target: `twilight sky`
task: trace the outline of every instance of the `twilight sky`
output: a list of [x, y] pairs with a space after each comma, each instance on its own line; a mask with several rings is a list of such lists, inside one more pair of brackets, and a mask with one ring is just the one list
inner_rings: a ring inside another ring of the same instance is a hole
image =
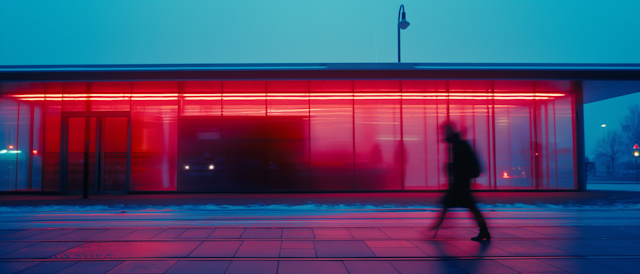
[[373, 62], [396, 62], [396, 25], [399, 4], [405, 4], [410, 27], [402, 32], [403, 62], [513, 62], [552, 63], [640, 63], [640, 0], [441, 0], [327, 0], [323, 1], [277, 0], [264, 1], [252, 0], [223, 1], [219, 0], [55, 0], [10, 1], [0, 0], [0, 65], [57, 64], [238, 63]]
[[[278, 0], [263, 1], [253, 0], [222, 1], [218, 0], [42, 0], [22, 1], [0, 0], [0, 65], [71, 64], [232, 63], [313, 63], [336, 62], [397, 62], [397, 17], [400, 4], [405, 4], [410, 27], [402, 32], [403, 62], [608, 63], [640, 63], [640, 0], [410, 0], [326, 0], [322, 1]], [[586, 152], [590, 157], [603, 122], [608, 125], [607, 130], [619, 127], [618, 122], [631, 102], [640, 102], [640, 93], [585, 105]]]

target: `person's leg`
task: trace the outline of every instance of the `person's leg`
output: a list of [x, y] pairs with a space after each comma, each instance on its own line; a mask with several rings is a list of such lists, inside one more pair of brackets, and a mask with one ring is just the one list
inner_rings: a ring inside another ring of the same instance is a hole
[[432, 238], [436, 238], [437, 235], [440, 227], [443, 221], [448, 210], [448, 206], [445, 204], [444, 203], [443, 209], [440, 213], [438, 219], [435, 224], [431, 229], [431, 231], [434, 231], [432, 236], [430, 237]]
[[490, 241], [491, 237], [488, 231], [487, 225], [485, 220], [475, 203], [471, 203], [469, 206], [469, 210], [473, 213], [475, 219], [480, 229], [479, 235], [475, 237], [471, 238], [471, 240], [477, 241], [481, 241], [485, 239]]
[[444, 205], [443, 208], [443, 209], [440, 214], [438, 220], [437, 220], [435, 225], [434, 228], [439, 228], [441, 224], [442, 224], [446, 214], [448, 210], [448, 206]]
[[469, 205], [469, 209], [472, 213], [480, 229], [487, 229], [486, 221], [485, 220], [483, 216], [477, 207], [475, 203], [473, 203]]

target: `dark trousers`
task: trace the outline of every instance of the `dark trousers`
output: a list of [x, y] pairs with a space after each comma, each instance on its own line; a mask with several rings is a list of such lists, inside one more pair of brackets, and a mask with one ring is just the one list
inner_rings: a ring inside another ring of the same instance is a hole
[[475, 200], [469, 191], [451, 191], [446, 194], [444, 199], [442, 203], [443, 205], [443, 209], [436, 224], [436, 227], [439, 227], [442, 223], [449, 208], [454, 207], [461, 207], [468, 208], [472, 213], [480, 229], [487, 230], [487, 225], [485, 220], [478, 208]]

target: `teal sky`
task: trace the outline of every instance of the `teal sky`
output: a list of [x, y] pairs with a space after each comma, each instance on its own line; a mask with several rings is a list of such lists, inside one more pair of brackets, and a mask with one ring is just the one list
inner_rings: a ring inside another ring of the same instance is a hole
[[[622, 130], [620, 123], [621, 119], [628, 114], [628, 107], [634, 104], [640, 103], [640, 92], [636, 92], [631, 94], [600, 101], [584, 105], [585, 137], [585, 143], [586, 155], [592, 160], [595, 156], [594, 151], [598, 143], [598, 139], [602, 137], [607, 131], [616, 130]], [[624, 146], [628, 147], [630, 155], [634, 143], [625, 143]], [[606, 127], [601, 127], [602, 123], [606, 125]], [[638, 144], [640, 144], [640, 140], [636, 140]]]
[[[87, 64], [244, 63], [397, 62], [397, 17], [400, 4], [405, 4], [410, 27], [402, 32], [403, 62], [572, 63], [640, 63], [640, 0], [439, 0], [384, 1], [380, 0], [271, 1], [243, 0], [226, 1], [212, 0], [56, 0], [41, 0], [23, 1], [0, 0], [0, 65]], [[617, 128], [629, 102], [640, 102], [640, 93], [585, 105], [586, 155], [591, 154], [603, 122], [608, 125], [607, 129]]]
[[292, 1], [278, 0], [263, 1], [239, 0], [230, 1], [208, 0], [56, 0], [42, 0], [24, 1], [0, 0], [0, 65], [61, 64], [141, 64], [164, 63], [255, 63], [396, 62], [397, 46], [396, 27], [399, 5], [405, 4], [410, 27], [402, 32], [402, 49], [404, 62], [609, 63], [640, 63], [640, 1], [636, 0], [439, 0], [408, 0], [404, 1], [360, 0]]

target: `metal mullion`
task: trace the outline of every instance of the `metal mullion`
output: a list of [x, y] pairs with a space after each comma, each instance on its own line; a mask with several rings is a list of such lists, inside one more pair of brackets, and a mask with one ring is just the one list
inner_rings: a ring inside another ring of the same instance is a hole
[[134, 83], [132, 82], [130, 83], [129, 100], [130, 105], [127, 118], [127, 160], [126, 169], [127, 167], [126, 176], [126, 192], [129, 193], [131, 189], [131, 185], [132, 155], [132, 123], [133, 103], [132, 97], [134, 89]]
[[95, 147], [96, 145], [95, 152], [95, 178], [94, 187], [96, 194], [104, 194], [104, 184], [102, 179], [103, 171], [102, 165], [103, 159], [103, 135], [104, 133], [102, 129], [103, 123], [105, 118], [101, 117], [96, 117], [96, 142]]
[[68, 165], [67, 160], [68, 162], [68, 143], [69, 117], [62, 116], [61, 121], [62, 119], [61, 126], [60, 151], [59, 176], [59, 194], [67, 194], [67, 184], [68, 186], [67, 179]]

